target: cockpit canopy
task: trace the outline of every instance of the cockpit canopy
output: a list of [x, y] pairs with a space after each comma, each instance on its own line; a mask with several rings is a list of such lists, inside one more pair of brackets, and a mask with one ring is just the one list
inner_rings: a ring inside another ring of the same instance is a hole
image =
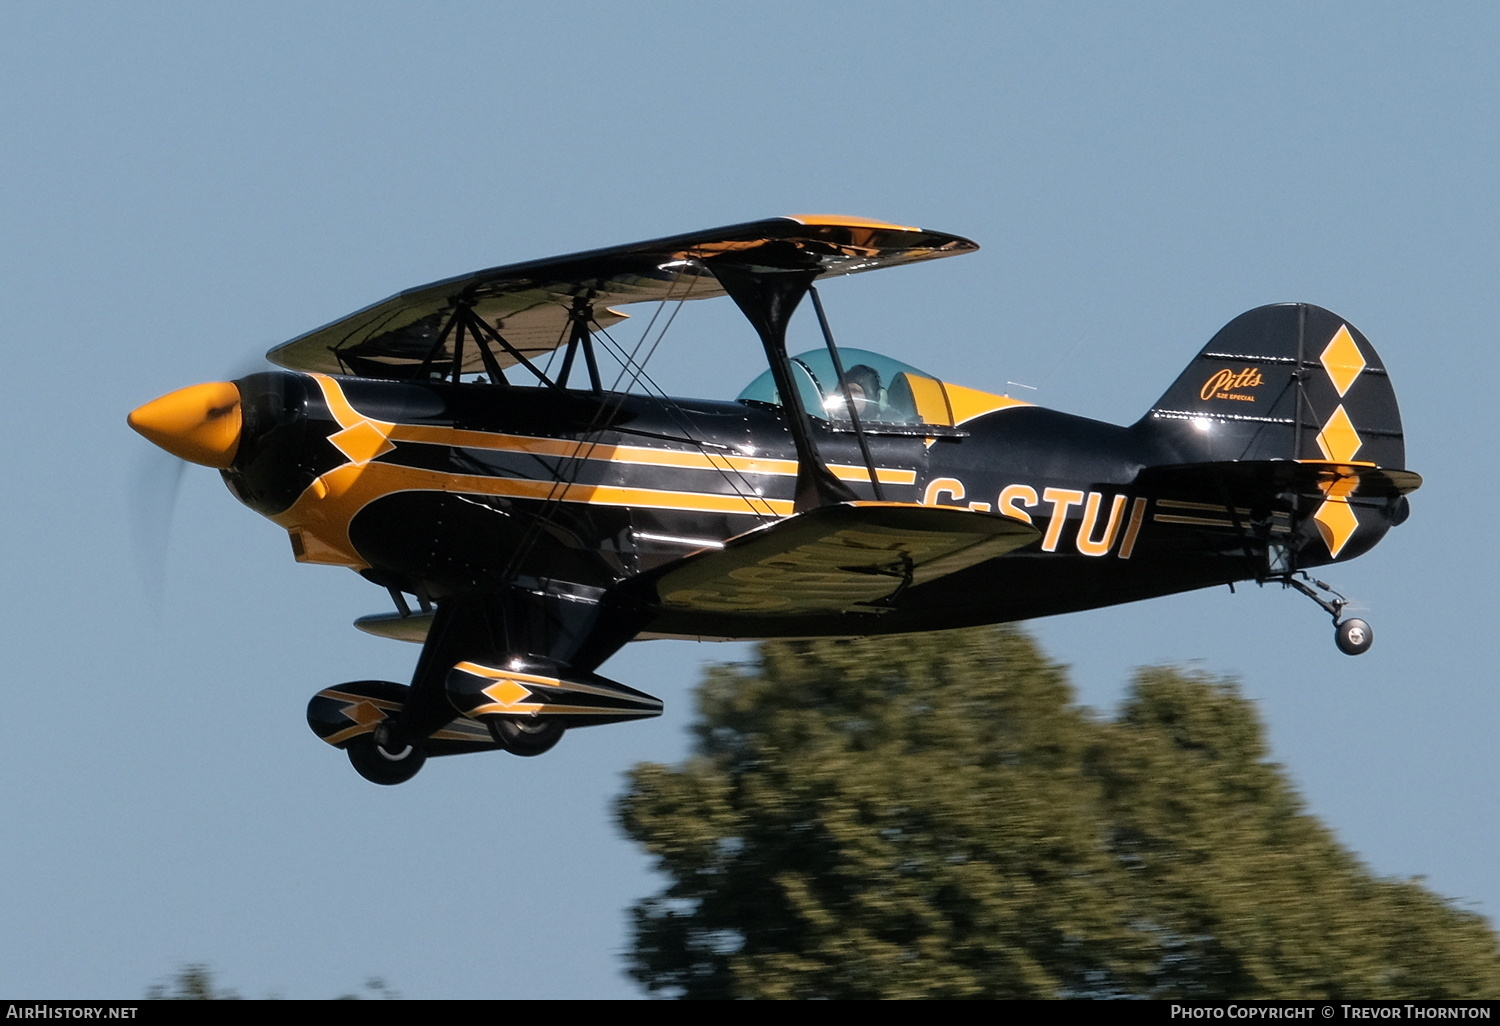
[[[954, 421], [942, 381], [908, 364], [864, 349], [839, 347], [845, 382], [861, 423], [873, 424], [932, 425], [952, 425]], [[804, 407], [811, 416], [834, 422], [849, 422], [848, 402], [827, 349], [806, 351], [789, 359]], [[737, 396], [737, 400], [780, 406], [781, 402], [771, 370], [761, 374]]]

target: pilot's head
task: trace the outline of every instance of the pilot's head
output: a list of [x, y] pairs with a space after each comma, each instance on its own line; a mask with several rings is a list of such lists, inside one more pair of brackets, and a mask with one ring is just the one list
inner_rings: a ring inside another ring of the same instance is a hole
[[845, 375], [845, 382], [849, 388], [851, 396], [859, 406], [860, 411], [866, 409], [868, 404], [878, 404], [880, 396], [880, 378], [878, 372], [868, 365], [858, 364], [849, 368]]

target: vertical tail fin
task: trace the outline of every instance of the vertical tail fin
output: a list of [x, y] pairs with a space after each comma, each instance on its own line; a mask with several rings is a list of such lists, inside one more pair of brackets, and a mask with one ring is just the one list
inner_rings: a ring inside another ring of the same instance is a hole
[[1183, 461], [1310, 460], [1404, 468], [1404, 442], [1398, 405], [1381, 359], [1364, 335], [1331, 311], [1308, 304], [1278, 304], [1247, 311], [1220, 330], [1142, 420], [1180, 453]]
[[1254, 309], [1237, 317], [1216, 334], [1138, 425], [1159, 447], [1160, 471], [1170, 473], [1174, 465], [1204, 493], [1250, 483], [1252, 493], [1268, 498], [1279, 493], [1293, 528], [1280, 557], [1272, 553], [1271, 568], [1290, 569], [1354, 557], [1372, 546], [1408, 512], [1405, 493], [1420, 485], [1420, 478], [1405, 471], [1404, 441], [1398, 405], [1381, 359], [1364, 335], [1332, 312], [1309, 304], [1281, 304]]

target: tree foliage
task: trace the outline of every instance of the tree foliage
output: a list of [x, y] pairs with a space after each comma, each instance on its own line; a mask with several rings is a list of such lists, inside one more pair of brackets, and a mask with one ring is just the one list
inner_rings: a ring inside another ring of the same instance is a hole
[[[215, 981], [213, 971], [207, 963], [186, 963], [166, 981], [153, 984], [147, 989], [146, 996], [148, 1000], [239, 1000], [241, 996], [234, 990], [219, 986]], [[400, 995], [381, 977], [373, 976], [366, 979], [364, 987], [369, 997], [390, 1000], [400, 999]], [[338, 1000], [360, 1000], [362, 996], [356, 992], [339, 995]]]
[[189, 963], [182, 966], [168, 982], [153, 984], [147, 990], [146, 997], [150, 1000], [238, 1000], [241, 996], [231, 989], [222, 988], [215, 982], [211, 968], [205, 963]]
[[1279, 768], [1268, 761], [1262, 726], [1232, 683], [1169, 669], [1142, 671], [1117, 719], [1104, 723], [1073, 703], [1066, 678], [1018, 628], [1002, 627], [907, 637], [765, 643], [755, 665], [712, 667], [700, 689], [696, 752], [682, 766], [639, 765], [618, 805], [621, 824], [655, 858], [669, 885], [636, 905], [631, 972], [649, 990], [682, 996], [795, 998], [1144, 996], [1298, 997], [1464, 997], [1500, 993], [1500, 950], [1486, 922], [1412, 883], [1375, 878], [1308, 813]]

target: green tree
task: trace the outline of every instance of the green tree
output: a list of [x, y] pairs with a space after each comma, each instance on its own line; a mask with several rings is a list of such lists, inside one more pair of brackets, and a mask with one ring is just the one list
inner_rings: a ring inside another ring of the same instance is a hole
[[[218, 986], [215, 981], [211, 967], [205, 963], [186, 963], [169, 980], [151, 985], [147, 990], [146, 997], [151, 1000], [237, 1000], [241, 997], [236, 991]], [[368, 997], [391, 1000], [399, 999], [400, 995], [381, 977], [368, 977], [363, 987], [369, 992]], [[346, 993], [338, 996], [338, 1000], [361, 1000], [359, 993]]]
[[206, 963], [189, 963], [182, 966], [169, 982], [154, 984], [147, 989], [146, 998], [152, 1000], [238, 1000], [241, 996], [233, 990], [220, 988], [214, 981], [211, 968]]
[[1251, 706], [1230, 683], [1164, 668], [1140, 672], [1121, 714], [1098, 751], [1094, 774], [1103, 787], [1112, 850], [1126, 871], [1130, 907], [1158, 951], [1158, 960], [1142, 982], [1142, 991], [1161, 996], [1360, 998], [1475, 997], [1500, 993], [1500, 963], [1494, 934], [1482, 918], [1459, 910], [1414, 883], [1376, 878], [1309, 813], [1278, 766], [1268, 762], [1264, 733]]
[[1338, 996], [1466, 996], [1500, 992], [1500, 955], [1487, 924], [1410, 883], [1376, 880], [1309, 815], [1266, 752], [1261, 725], [1232, 684], [1169, 670], [1143, 672], [1117, 720], [1102, 723], [1074, 704], [1064, 674], [1017, 628], [1003, 627], [908, 637], [763, 644], [757, 664], [711, 668], [700, 690], [696, 753], [680, 767], [638, 765], [618, 809], [623, 828], [652, 854], [669, 882], [663, 892], [636, 904], [631, 973], [649, 990], [690, 997]]

